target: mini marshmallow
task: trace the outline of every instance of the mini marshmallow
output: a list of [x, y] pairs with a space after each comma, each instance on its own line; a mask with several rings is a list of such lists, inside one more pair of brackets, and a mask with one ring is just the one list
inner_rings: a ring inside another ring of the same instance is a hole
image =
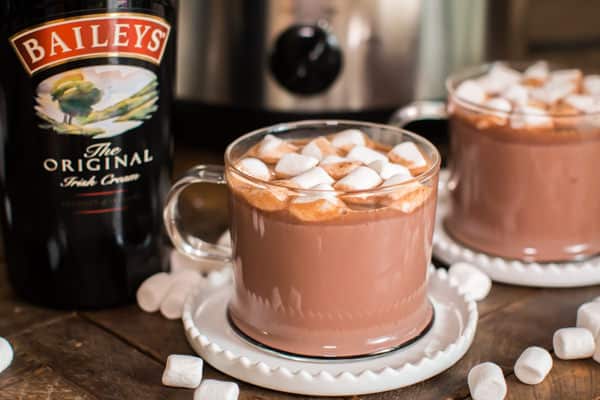
[[509, 67], [502, 63], [494, 63], [494, 64], [486, 75], [478, 79], [477, 81], [484, 90], [489, 94], [496, 94], [502, 92], [508, 87], [519, 82], [522, 77], [521, 73]]
[[357, 145], [362, 146], [366, 144], [366, 141], [364, 133], [357, 129], [346, 129], [348, 130], [341, 131], [335, 134], [331, 140], [331, 144], [335, 147], [340, 148], [349, 149]]
[[137, 290], [136, 297], [138, 305], [143, 311], [151, 313], [159, 310], [161, 302], [164, 300], [173, 282], [173, 278], [169, 273], [161, 272], [151, 276], [144, 281]]
[[331, 184], [335, 181], [327, 173], [323, 168], [319, 167], [315, 167], [307, 171], [302, 174], [296, 176], [290, 180], [292, 183], [300, 188], [307, 189], [316, 186], [320, 184]]
[[588, 75], [583, 78], [583, 87], [585, 92], [593, 96], [600, 96], [600, 75]]
[[498, 111], [504, 113], [508, 113], [512, 110], [512, 106], [510, 102], [507, 100], [503, 98], [494, 98], [484, 102], [483, 105], [494, 110], [494, 111]]
[[334, 196], [326, 194], [320, 195], [309, 195], [296, 198], [290, 205], [289, 210], [292, 215], [303, 221], [324, 221], [338, 216], [345, 210], [345, 204]]
[[334, 164], [337, 163], [348, 161], [348, 159], [340, 156], [334, 155], [331, 155], [327, 156], [321, 160], [320, 165]]
[[562, 70], [558, 70], [554, 71], [550, 74], [549, 81], [551, 83], [564, 83], [568, 82], [569, 83], [578, 84], [581, 79], [583, 75], [580, 69], [564, 69]]
[[530, 91], [531, 99], [548, 104], [553, 104], [576, 91], [576, 85], [569, 81], [564, 81], [551, 81], [542, 87], [533, 89]]
[[310, 142], [304, 146], [301, 152], [302, 155], [307, 156], [313, 157], [319, 160], [323, 158], [327, 155], [331, 155], [336, 153], [335, 149], [332, 145], [326, 138], [322, 137], [318, 137]]
[[408, 168], [407, 168], [402, 165], [390, 162], [386, 159], [387, 160], [380, 160], [374, 161], [367, 166], [374, 170], [379, 174], [382, 179], [386, 180], [396, 175], [403, 175], [412, 178], [412, 176]]
[[491, 362], [485, 362], [472, 367], [468, 374], [468, 385], [472, 399], [475, 400], [500, 400], [504, 399], [507, 393], [507, 385], [501, 368], [497, 365]]
[[270, 179], [271, 175], [270, 171], [267, 165], [257, 158], [250, 157], [246, 157], [237, 163], [237, 168], [246, 174], [255, 178], [268, 181]]
[[322, 192], [312, 192], [304, 196], [299, 196], [295, 198], [292, 202], [297, 204], [304, 203], [308, 203], [316, 201], [322, 199], [330, 201], [334, 203], [338, 203], [337, 195], [332, 185], [328, 184], [320, 184], [313, 187], [309, 189], [314, 190]]
[[341, 161], [333, 163], [329, 162], [321, 164], [323, 169], [333, 178], [337, 180], [342, 178], [363, 164], [359, 161], [353, 161], [346, 159], [342, 159]]
[[472, 80], [465, 80], [459, 84], [455, 91], [455, 96], [462, 100], [468, 101], [472, 103], [479, 104], [486, 100], [487, 96], [485, 91], [480, 84]]
[[555, 331], [553, 338], [553, 343], [554, 351], [557, 357], [564, 360], [580, 359], [589, 358], [594, 354], [595, 348], [595, 343], [593, 335], [588, 329], [582, 328], [563, 328]]
[[565, 103], [581, 112], [586, 113], [594, 113], [600, 111], [600, 103], [593, 97], [589, 95], [583, 95], [571, 94], [564, 98]]
[[527, 128], [553, 128], [553, 120], [545, 110], [529, 106], [523, 106], [525, 107], [520, 107], [510, 116], [510, 123], [512, 127], [516, 129]]
[[9, 367], [13, 360], [14, 356], [14, 352], [12, 347], [8, 341], [2, 337], [0, 337], [0, 374]]
[[177, 319], [181, 318], [184, 301], [190, 292], [201, 280], [200, 274], [196, 272], [184, 270], [173, 274], [173, 282], [161, 303], [160, 307], [160, 311], [163, 316], [168, 319]]
[[501, 96], [506, 99], [518, 106], [526, 106], [528, 102], [529, 98], [529, 89], [524, 86], [520, 84], [516, 84], [518, 85], [513, 85], [509, 87], [503, 92], [502, 92]]
[[259, 144], [257, 150], [257, 156], [262, 160], [269, 163], [274, 163], [284, 154], [292, 152], [296, 150], [295, 146], [288, 142], [272, 135], [266, 135]]
[[235, 383], [208, 379], [203, 381], [199, 388], [195, 390], [193, 400], [237, 400], [239, 395], [239, 386]]
[[524, 72], [523, 75], [525, 79], [538, 81], [539, 82], [543, 82], [547, 80], [550, 74], [549, 70], [549, 66], [547, 62], [543, 61], [539, 61], [529, 66]]
[[289, 153], [283, 155], [276, 164], [275, 169], [276, 174], [282, 177], [289, 177], [298, 175], [309, 170], [317, 165], [320, 159], [295, 153]]
[[166, 386], [175, 387], [194, 389], [198, 387], [202, 381], [203, 371], [203, 360], [197, 357], [186, 355], [181, 355], [173, 354], [168, 356], [165, 368], [162, 377], [162, 384]]
[[492, 284], [491, 279], [484, 273], [476, 267], [466, 262], [458, 262], [451, 265], [448, 271], [449, 276], [456, 281], [460, 289], [475, 301], [479, 301], [485, 298], [489, 294]]
[[517, 378], [523, 383], [531, 385], [535, 385], [541, 383], [545, 378], [552, 368], [553, 362], [551, 355], [546, 349], [537, 346], [533, 346], [524, 350], [517, 360], [514, 367], [514, 372]]
[[576, 327], [588, 329], [592, 334], [595, 338], [600, 332], [600, 302], [594, 301], [580, 305], [577, 311]]
[[379, 160], [383, 160], [388, 161], [387, 157], [382, 153], [364, 146], [355, 146], [346, 156], [347, 159], [353, 161], [359, 161], [366, 165], [367, 165], [374, 161]]
[[410, 168], [420, 168], [426, 166], [427, 162], [423, 155], [416, 145], [412, 142], [404, 142], [395, 146], [388, 154], [389, 158], [393, 162], [404, 164]]
[[378, 173], [368, 167], [360, 166], [351, 172], [335, 184], [334, 187], [339, 190], [348, 191], [364, 190], [371, 189], [382, 183], [382, 180]]
[[384, 187], [396, 185], [404, 183], [414, 178], [409, 173], [408, 175], [401, 173], [392, 176], [384, 181], [382, 185], [382, 187]]

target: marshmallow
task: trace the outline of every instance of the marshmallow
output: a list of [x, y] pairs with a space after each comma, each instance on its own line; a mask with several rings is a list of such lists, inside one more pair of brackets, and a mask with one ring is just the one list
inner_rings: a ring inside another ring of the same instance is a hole
[[512, 127], [516, 129], [527, 128], [553, 128], [553, 120], [545, 110], [529, 106], [523, 106], [525, 107], [520, 107], [510, 116], [510, 123]]
[[278, 176], [285, 177], [291, 177], [307, 171], [314, 167], [318, 164], [319, 160], [316, 158], [295, 153], [289, 153], [282, 156], [277, 163], [275, 167], [275, 171]]
[[594, 113], [600, 111], [600, 103], [593, 97], [589, 95], [583, 95], [571, 94], [564, 98], [565, 103], [581, 112], [586, 113]]
[[584, 91], [588, 94], [595, 96], [600, 96], [600, 75], [588, 75], [583, 78], [583, 85]]
[[571, 83], [577, 85], [583, 76], [582, 72], [578, 69], [565, 69], [553, 71], [550, 75], [549, 82], [552, 83]]
[[289, 192], [287, 189], [273, 186], [268, 188], [256, 187], [245, 188], [240, 190], [245, 199], [254, 207], [267, 211], [275, 211], [283, 209], [286, 206]]
[[577, 311], [576, 327], [588, 329], [592, 334], [595, 338], [600, 332], [600, 302], [594, 301], [580, 305]]
[[529, 66], [524, 72], [523, 75], [526, 80], [529, 80], [542, 83], [548, 79], [550, 73], [548, 63], [544, 61], [539, 61]]
[[193, 400], [237, 400], [239, 395], [239, 388], [237, 384], [232, 382], [219, 381], [207, 379], [203, 381], [199, 388], [195, 389]]
[[382, 179], [386, 180], [396, 175], [401, 175], [413, 178], [408, 168], [404, 167], [403, 165], [392, 163], [387, 160], [380, 160], [374, 161], [367, 166], [374, 170], [379, 174]]
[[494, 98], [484, 102], [483, 105], [495, 111], [498, 111], [504, 113], [508, 113], [512, 110], [512, 106], [510, 102], [507, 100], [503, 98]]
[[541, 383], [545, 378], [552, 368], [553, 362], [551, 355], [546, 349], [537, 346], [533, 346], [524, 350], [517, 360], [514, 367], [514, 372], [517, 378], [523, 383], [531, 385], [535, 385]]
[[502, 92], [508, 87], [519, 82], [522, 78], [521, 73], [501, 63], [494, 63], [493, 65], [487, 74], [477, 80], [480, 86], [489, 94], [496, 94]]
[[185, 270], [174, 274], [173, 275], [173, 282], [161, 303], [160, 307], [160, 311], [163, 316], [168, 319], [177, 319], [181, 318], [183, 305], [186, 298], [195, 285], [199, 284], [201, 280], [201, 277], [199, 273], [194, 271]]
[[320, 162], [321, 166], [329, 164], [333, 164], [348, 161], [348, 159], [340, 156], [334, 155], [330, 155], [323, 158]]
[[9, 342], [5, 338], [0, 337], [0, 374], [9, 367], [13, 360], [14, 356], [14, 352]]
[[501, 96], [506, 99], [518, 106], [523, 106], [527, 105], [529, 97], [529, 90], [524, 86], [520, 84], [516, 84], [518, 85], [513, 85], [509, 87], [503, 92], [502, 92]]
[[462, 100], [468, 101], [472, 103], [479, 104], [486, 100], [487, 96], [485, 91], [480, 84], [472, 80], [465, 80], [459, 84], [455, 91], [455, 96]]
[[290, 213], [303, 221], [322, 221], [334, 218], [343, 213], [345, 209], [343, 202], [335, 197], [335, 193], [325, 193], [321, 194], [313, 194], [296, 198], [291, 203], [289, 209]]
[[530, 93], [533, 100], [548, 104], [552, 104], [575, 92], [576, 90], [576, 86], [573, 82], [560, 80], [556, 81], [551, 80], [545, 85], [543, 87], [532, 89]]
[[136, 297], [138, 305], [144, 312], [154, 312], [159, 310], [161, 302], [164, 300], [173, 282], [173, 278], [169, 273], [161, 272], [151, 276], [144, 281], [137, 290]]
[[364, 133], [357, 129], [348, 129], [337, 133], [333, 136], [331, 140], [331, 144], [335, 147], [349, 150], [351, 148], [358, 145], [362, 146], [366, 144], [366, 141]]
[[162, 377], [162, 384], [166, 386], [175, 387], [194, 389], [198, 387], [202, 381], [203, 371], [203, 359], [193, 356], [172, 354], [168, 356], [165, 368]]
[[300, 188], [304, 189], [308, 189], [312, 187], [316, 186], [320, 184], [331, 184], [335, 181], [327, 173], [323, 168], [319, 167], [315, 167], [307, 171], [302, 174], [296, 176], [290, 180], [291, 183]]
[[563, 328], [555, 331], [553, 338], [553, 345], [556, 356], [561, 359], [566, 360], [589, 358], [594, 354], [595, 348], [595, 343], [593, 335], [588, 329], [582, 328]]
[[292, 152], [296, 150], [295, 146], [288, 142], [272, 135], [266, 135], [263, 139], [258, 145], [256, 152], [258, 157], [265, 162], [269, 163], [273, 163], [277, 162], [280, 157], [284, 154]]
[[483, 299], [489, 294], [492, 284], [491, 279], [484, 273], [476, 267], [466, 262], [458, 262], [453, 264], [452, 264], [448, 271], [450, 278], [456, 281], [461, 291], [474, 300], [479, 301]]
[[403, 173], [401, 173], [392, 176], [384, 181], [382, 185], [382, 187], [391, 186], [401, 184], [413, 179], [412, 175], [407, 175]]
[[507, 388], [505, 379], [501, 368], [497, 365], [491, 362], [484, 362], [473, 367], [468, 374], [468, 385], [472, 399], [475, 400], [500, 400], [504, 399], [507, 393]]
[[310, 142], [304, 146], [301, 152], [302, 155], [307, 156], [313, 157], [320, 160], [326, 156], [336, 154], [336, 150], [332, 145], [326, 138], [322, 137], [318, 137]]
[[241, 160], [237, 163], [237, 168], [246, 174], [252, 177], [263, 180], [267, 181], [271, 178], [271, 173], [269, 169], [266, 164], [259, 159], [251, 157], [248, 157]]
[[351, 172], [335, 184], [335, 189], [346, 191], [351, 191], [372, 189], [382, 183], [382, 180], [376, 172], [368, 167], [360, 166]]
[[391, 202], [386, 202], [390, 207], [401, 211], [405, 213], [411, 213], [418, 207], [425, 202], [431, 192], [431, 188], [428, 187], [417, 182], [412, 182], [412, 183], [402, 186], [387, 196]]
[[[332, 177], [335, 179], [341, 179], [353, 170], [359, 167], [362, 163], [359, 161], [353, 161], [339, 157], [335, 156], [330, 156], [328, 162], [324, 163], [321, 163], [322, 168]], [[335, 162], [331, 162], [331, 159], [334, 157], [340, 158], [342, 160]]]
[[338, 201], [336, 192], [332, 185], [328, 184], [320, 184], [313, 187], [309, 189], [316, 191], [303, 196], [298, 196], [291, 202], [296, 204], [303, 203], [308, 203], [323, 199], [336, 203]]
[[393, 162], [399, 163], [405, 165], [411, 169], [417, 168], [421, 168], [427, 166], [427, 162], [423, 155], [416, 145], [412, 142], [404, 142], [395, 146], [388, 154], [389, 159]]
[[383, 160], [387, 161], [387, 157], [383, 154], [377, 151], [364, 146], [355, 146], [346, 156], [349, 160], [354, 161], [359, 161], [366, 165], [367, 165], [374, 161], [379, 160]]

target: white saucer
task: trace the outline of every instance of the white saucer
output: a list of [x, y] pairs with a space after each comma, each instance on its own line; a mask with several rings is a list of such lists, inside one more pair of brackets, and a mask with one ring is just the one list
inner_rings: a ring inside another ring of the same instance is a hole
[[448, 173], [444, 171], [444, 173], [440, 173], [440, 180], [433, 245], [433, 254], [443, 262], [450, 264], [461, 261], [469, 262], [484, 271], [493, 281], [510, 284], [537, 287], [578, 287], [595, 285], [600, 283], [600, 256], [580, 261], [557, 263], [529, 263], [516, 260], [510, 260], [486, 254], [469, 248], [453, 239], [445, 230], [443, 220], [449, 211], [450, 201], [446, 187]]
[[384, 355], [347, 360], [325, 360], [295, 359], [251, 344], [236, 333], [230, 325], [226, 313], [227, 304], [233, 289], [231, 283], [206, 291], [200, 290], [186, 299], [182, 317], [186, 335], [190, 344], [203, 359], [218, 370], [240, 380], [259, 386], [280, 391], [306, 395], [329, 396], [359, 395], [396, 389], [414, 384], [435, 376], [455, 364], [468, 350], [474, 337], [478, 317], [476, 303], [466, 299], [450, 281], [445, 270], [432, 270], [429, 276], [429, 296], [435, 310], [435, 318], [431, 328], [424, 336], [412, 344]]

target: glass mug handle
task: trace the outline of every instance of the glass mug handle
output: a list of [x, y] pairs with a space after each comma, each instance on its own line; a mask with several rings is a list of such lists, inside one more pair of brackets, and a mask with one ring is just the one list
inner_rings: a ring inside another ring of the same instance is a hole
[[167, 233], [176, 249], [180, 252], [193, 259], [204, 261], [208, 260], [220, 262], [231, 262], [231, 249], [227, 247], [207, 242], [187, 232], [180, 227], [181, 218], [179, 214], [178, 207], [179, 199], [182, 192], [191, 185], [199, 183], [203, 183], [226, 184], [225, 174], [224, 166], [214, 165], [198, 165], [188, 170], [181, 178], [177, 180], [168, 193], [166, 204], [163, 214], [163, 218]]
[[[397, 110], [390, 119], [390, 125], [403, 128], [410, 123], [421, 120], [440, 120], [448, 118], [447, 105], [445, 101], [415, 101]], [[452, 192], [458, 183], [458, 177], [450, 162], [449, 169], [450, 173], [440, 173], [440, 178], [439, 191], [445, 191], [446, 189]]]

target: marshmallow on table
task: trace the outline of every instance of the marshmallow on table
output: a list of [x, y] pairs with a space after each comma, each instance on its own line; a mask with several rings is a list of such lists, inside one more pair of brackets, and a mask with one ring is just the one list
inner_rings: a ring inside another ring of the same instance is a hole
[[237, 400], [239, 395], [239, 386], [235, 383], [208, 379], [203, 381], [201, 385], [195, 390], [193, 400]]
[[543, 82], [547, 80], [550, 73], [548, 63], [544, 61], [539, 61], [529, 66], [524, 72], [523, 75], [526, 80], [533, 80], [537, 82]]
[[319, 167], [315, 167], [307, 171], [290, 179], [290, 182], [302, 189], [308, 189], [312, 187], [316, 186], [320, 184], [331, 184], [335, 181], [327, 173], [323, 168]]
[[459, 84], [455, 91], [455, 96], [462, 100], [468, 101], [472, 103], [479, 104], [485, 101], [487, 97], [486, 92], [480, 84], [472, 80], [465, 80]]
[[491, 362], [484, 362], [473, 367], [468, 374], [468, 384], [471, 396], [475, 400], [500, 400], [504, 399], [507, 393], [507, 388], [505, 379], [501, 368], [497, 365]]
[[465, 292], [468, 296], [477, 301], [484, 299], [488, 295], [492, 285], [491, 279], [484, 273], [476, 267], [466, 262], [458, 262], [451, 265], [448, 271], [449, 276], [457, 282], [460, 289]]
[[302, 148], [301, 153], [302, 155], [316, 158], [319, 160], [323, 159], [326, 156], [336, 154], [336, 151], [332, 144], [324, 137], [318, 137], [307, 144]]
[[600, 75], [588, 75], [583, 78], [583, 88], [586, 93], [591, 95], [594, 96], [600, 96]]
[[5, 338], [0, 337], [0, 374], [9, 367], [13, 360], [14, 356], [14, 352], [9, 342]]
[[367, 165], [374, 161], [379, 160], [383, 160], [387, 161], [387, 156], [382, 153], [372, 149], [365, 146], [356, 146], [347, 154], [346, 158], [352, 161], [359, 161], [366, 165]]
[[393, 162], [400, 163], [406, 165], [409, 169], [417, 168], [421, 168], [427, 166], [427, 162], [423, 155], [416, 145], [412, 142], [404, 142], [395, 146], [388, 154], [389, 159]]
[[412, 177], [409, 169], [402, 165], [390, 162], [386, 159], [384, 160], [377, 160], [372, 162], [368, 164], [368, 167], [374, 170], [379, 174], [382, 179], [386, 180], [396, 175], [402, 175]]
[[352, 171], [333, 186], [337, 189], [344, 191], [352, 191], [372, 189], [382, 183], [381, 177], [372, 169], [364, 166], [360, 166]]
[[347, 129], [334, 134], [331, 140], [331, 144], [335, 147], [345, 149], [349, 149], [355, 146], [359, 145], [361, 146], [366, 144], [365, 134], [357, 129]]
[[279, 138], [272, 135], [266, 135], [258, 145], [256, 152], [258, 157], [262, 160], [268, 163], [275, 163], [283, 155], [287, 153], [293, 152], [297, 149], [294, 145], [285, 140]]
[[554, 351], [557, 357], [564, 360], [581, 359], [592, 357], [595, 350], [595, 343], [593, 335], [588, 329], [582, 328], [563, 328], [555, 331], [553, 338], [553, 343]]
[[255, 178], [268, 181], [270, 179], [271, 175], [270, 171], [267, 165], [258, 158], [251, 157], [247, 157], [237, 162], [237, 168], [246, 174]]
[[162, 301], [160, 307], [160, 311], [163, 316], [168, 319], [177, 319], [181, 318], [183, 305], [187, 296], [192, 288], [201, 282], [201, 277], [199, 273], [194, 271], [185, 270], [173, 274], [173, 281], [166, 295]]
[[600, 332], [600, 302], [596, 301], [593, 301], [580, 305], [577, 311], [576, 327], [580, 328], [584, 328], [590, 331], [593, 337], [596, 337]]
[[275, 171], [278, 176], [285, 177], [291, 177], [307, 171], [314, 167], [318, 164], [319, 160], [316, 158], [295, 153], [289, 153], [283, 155], [276, 164]]
[[173, 276], [164, 272], [160, 272], [151, 276], [144, 281], [137, 290], [136, 297], [138, 305], [144, 312], [153, 312], [158, 311], [162, 302], [166, 296], [173, 282]]
[[186, 355], [181, 355], [173, 354], [168, 356], [165, 368], [162, 377], [162, 384], [166, 386], [186, 388], [193, 389], [198, 387], [202, 381], [203, 371], [203, 360], [197, 357]]
[[541, 383], [545, 378], [552, 368], [553, 362], [551, 355], [546, 349], [536, 346], [532, 346], [523, 351], [523, 352], [517, 360], [514, 367], [514, 372], [517, 378], [523, 383], [531, 385], [535, 385]]
[[537, 128], [553, 128], [553, 118], [544, 110], [536, 107], [526, 106], [524, 107], [520, 107], [511, 115], [510, 120], [511, 127], [516, 129]]

